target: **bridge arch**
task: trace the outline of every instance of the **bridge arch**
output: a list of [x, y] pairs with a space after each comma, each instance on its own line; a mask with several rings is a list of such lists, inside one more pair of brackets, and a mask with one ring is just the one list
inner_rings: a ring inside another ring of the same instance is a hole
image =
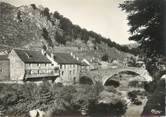
[[82, 75], [79, 79], [79, 83], [81, 84], [85, 84], [92, 85], [94, 84], [94, 80], [93, 82], [92, 78], [89, 77], [85, 75], [83, 77]]
[[104, 86], [106, 82], [111, 79], [114, 75], [122, 73], [127, 71], [128, 72], [132, 73], [139, 76], [143, 78], [144, 81], [152, 81], [152, 78], [149, 74], [146, 69], [138, 68], [123, 68], [121, 69], [110, 71], [110, 74], [107, 76], [103, 77], [102, 82]]

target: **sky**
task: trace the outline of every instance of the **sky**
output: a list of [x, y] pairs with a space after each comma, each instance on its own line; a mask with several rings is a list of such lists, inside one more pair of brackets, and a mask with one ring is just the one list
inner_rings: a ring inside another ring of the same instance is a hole
[[44, 7], [48, 7], [52, 12], [57, 11], [64, 16], [70, 19], [73, 23], [78, 25], [90, 31], [91, 30], [97, 33], [102, 35], [103, 37], [110, 38], [111, 40], [116, 42], [120, 44], [127, 44], [132, 42], [127, 39], [130, 35], [128, 31], [129, 30], [129, 26], [127, 24], [127, 14], [123, 12], [119, 7], [118, 9], [119, 3], [123, 2], [125, 0], [0, 0], [0, 1], [4, 1], [12, 4], [16, 6], [27, 5], [34, 3], [34, 4], [39, 5], [43, 5]]

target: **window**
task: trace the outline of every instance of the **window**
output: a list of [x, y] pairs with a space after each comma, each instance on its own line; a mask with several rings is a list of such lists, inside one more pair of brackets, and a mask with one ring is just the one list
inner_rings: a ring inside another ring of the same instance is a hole
[[31, 70], [26, 70], [25, 74], [26, 73], [28, 75], [32, 74], [31, 73]]
[[31, 70], [31, 74], [38, 74], [38, 70]]
[[39, 70], [39, 74], [45, 74], [46, 72], [46, 70]]
[[72, 72], [73, 71], [70, 71], [70, 76]]
[[2, 68], [0, 68], [0, 73], [3, 72]]
[[63, 70], [62, 72], [62, 76], [63, 76], [64, 72]]
[[73, 80], [74, 84], [76, 84], [76, 77], [74, 77]]
[[62, 69], [62, 65], [60, 65], [60, 69]]

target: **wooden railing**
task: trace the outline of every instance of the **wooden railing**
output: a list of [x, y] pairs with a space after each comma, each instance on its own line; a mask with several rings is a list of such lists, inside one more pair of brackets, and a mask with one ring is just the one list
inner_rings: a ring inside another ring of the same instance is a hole
[[36, 78], [40, 77], [38, 78], [43, 77], [48, 77], [59, 76], [59, 70], [49, 69], [37, 69], [39, 70], [35, 69], [30, 69], [32, 70], [26, 70], [25, 73], [25, 78]]

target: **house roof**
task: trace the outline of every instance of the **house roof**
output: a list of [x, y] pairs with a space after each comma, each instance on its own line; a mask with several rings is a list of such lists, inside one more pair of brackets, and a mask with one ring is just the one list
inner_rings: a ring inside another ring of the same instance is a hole
[[7, 55], [0, 55], [0, 60], [9, 60]]
[[70, 54], [64, 53], [54, 53], [54, 59], [57, 63], [62, 64], [82, 64], [80, 62], [73, 58]]
[[81, 65], [84, 66], [89, 66], [86, 62], [82, 61], [84, 62], [81, 62]]
[[24, 63], [51, 63], [51, 61], [39, 51], [25, 50], [14, 49], [17, 54]]

